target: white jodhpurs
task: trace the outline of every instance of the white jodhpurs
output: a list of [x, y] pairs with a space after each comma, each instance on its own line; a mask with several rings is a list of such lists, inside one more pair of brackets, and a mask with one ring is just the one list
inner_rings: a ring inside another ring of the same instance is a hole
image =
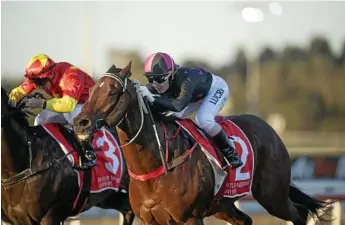
[[80, 113], [83, 106], [83, 104], [77, 104], [72, 112], [68, 113], [59, 113], [48, 110], [43, 110], [37, 115], [35, 119], [34, 126], [41, 125], [45, 123], [59, 123], [64, 125], [68, 125], [69, 124], [73, 126], [73, 121], [76, 116]]
[[221, 110], [229, 97], [229, 89], [227, 84], [220, 76], [213, 75], [213, 80], [210, 89], [208, 93], [203, 100], [196, 103], [192, 103], [188, 104], [186, 108], [182, 111], [177, 113], [172, 114], [180, 118], [184, 118], [187, 117], [194, 112], [197, 111], [195, 121], [197, 125], [212, 137], [219, 133], [222, 129], [220, 125], [215, 121], [215, 117]]

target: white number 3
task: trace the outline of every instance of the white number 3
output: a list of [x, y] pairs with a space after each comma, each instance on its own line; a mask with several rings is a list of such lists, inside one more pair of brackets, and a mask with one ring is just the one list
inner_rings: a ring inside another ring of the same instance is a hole
[[[116, 174], [116, 173], [119, 168], [119, 161], [118, 157], [114, 154], [115, 152], [116, 147], [113, 144], [106, 136], [106, 132], [104, 132], [104, 135], [98, 138], [96, 142], [97, 146], [101, 147], [101, 148], [104, 152], [106, 157], [112, 160], [112, 163], [106, 162], [105, 165], [106, 169], [110, 172], [114, 174]], [[104, 146], [105, 141], [108, 145], [108, 149], [102, 149], [106, 146]]]

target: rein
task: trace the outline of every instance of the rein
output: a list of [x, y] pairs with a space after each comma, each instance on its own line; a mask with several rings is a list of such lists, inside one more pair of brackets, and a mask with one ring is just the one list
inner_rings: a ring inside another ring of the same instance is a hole
[[[37, 174], [45, 171], [51, 168], [56, 166], [65, 158], [70, 154], [76, 150], [74, 150], [65, 155], [61, 157], [52, 161], [50, 161], [41, 166], [37, 168], [33, 168], [32, 169], [31, 164], [29, 168], [15, 175], [5, 179], [1, 179], [1, 185], [4, 186], [5, 190], [8, 189], [7, 187], [17, 183], [21, 181], [25, 180]], [[30, 157], [30, 164], [32, 160], [31, 148], [31, 144], [29, 145]]]
[[[37, 174], [47, 170], [57, 165], [65, 158], [70, 154], [76, 150], [72, 151], [59, 158], [52, 161], [50, 161], [39, 167], [35, 168], [32, 167], [32, 162], [33, 158], [32, 151], [32, 142], [33, 141], [29, 140], [29, 136], [27, 131], [24, 127], [28, 147], [29, 157], [29, 168], [28, 168], [23, 171], [8, 178], [2, 178], [1, 180], [1, 184], [4, 188], [6, 191], [8, 188], [8, 186], [10, 186], [24, 180]], [[16, 113], [23, 112], [26, 114], [32, 115], [30, 111], [19, 107], [14, 107], [14, 110], [10, 112], [5, 115], [1, 115], [1, 119], [7, 118], [8, 117]], [[35, 133], [32, 135], [35, 136]], [[34, 139], [33, 137], [32, 140]]]
[[[137, 87], [138, 83], [134, 83], [135, 89], [136, 87], [136, 92], [137, 96], [141, 119], [141, 123], [140, 127], [138, 131], [132, 139], [127, 143], [123, 145], [119, 146], [119, 148], [121, 148], [130, 144], [135, 140], [140, 133], [143, 127], [144, 121], [144, 113], [146, 114], [148, 113], [148, 109], [146, 107], [142, 97], [139, 92], [139, 90]], [[128, 82], [128, 78], [126, 77], [124, 81], [116, 74], [110, 73], [106, 73], [101, 77], [110, 77], [118, 81], [120, 84], [124, 92], [126, 91]], [[122, 118], [116, 126], [117, 126], [122, 122], [124, 118]]]
[[[159, 138], [157, 129], [148, 103], [143, 98], [139, 91], [140, 83], [138, 82], [133, 82], [135, 87], [138, 101], [139, 111], [140, 111], [141, 123], [140, 127], [138, 131], [135, 135], [129, 142], [125, 144], [120, 146], [121, 148], [130, 144], [137, 138], [141, 131], [143, 127], [144, 121], [144, 113], [149, 114], [154, 132], [158, 146], [160, 155], [161, 161], [164, 167], [164, 172], [166, 176], [168, 173], [168, 168], [167, 163], [164, 159], [164, 152], [161, 144]], [[124, 92], [126, 91], [128, 82], [128, 78], [126, 76], [124, 80], [124, 82], [119, 75], [111, 73], [104, 73], [102, 77], [107, 76], [105, 77], [110, 77], [118, 81], [120, 84]], [[124, 118], [122, 118], [118, 124], [116, 126], [121, 123]]]
[[[161, 122], [163, 128], [166, 141], [165, 146], [166, 146], [165, 150], [166, 154], [165, 161], [169, 170], [176, 167], [184, 162], [185, 162], [185, 160], [189, 159], [196, 148], [198, 144], [197, 140], [192, 147], [181, 155], [175, 159], [170, 163], [168, 161], [168, 156], [169, 140], [173, 140], [177, 137], [181, 130], [181, 126], [180, 124], [176, 132], [172, 137], [168, 137], [167, 131], [165, 125]], [[147, 181], [147, 180], [155, 178], [161, 175], [165, 172], [165, 168], [164, 166], [160, 166], [160, 167], [151, 172], [147, 174], [139, 175], [134, 174], [133, 172], [128, 169], [129, 175], [136, 180], [143, 181]]]

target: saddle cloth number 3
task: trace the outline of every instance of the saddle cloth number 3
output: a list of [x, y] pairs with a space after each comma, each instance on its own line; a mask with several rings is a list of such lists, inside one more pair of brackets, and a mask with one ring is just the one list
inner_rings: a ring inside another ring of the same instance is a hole
[[111, 162], [109, 162], [109, 161], [105, 163], [105, 166], [108, 171], [114, 174], [116, 174], [116, 173], [119, 168], [120, 163], [118, 158], [115, 153], [115, 151], [116, 147], [113, 144], [107, 137], [108, 134], [105, 131], [102, 136], [98, 137], [96, 141], [96, 144], [98, 148], [102, 149], [102, 150], [107, 158], [111, 160]]

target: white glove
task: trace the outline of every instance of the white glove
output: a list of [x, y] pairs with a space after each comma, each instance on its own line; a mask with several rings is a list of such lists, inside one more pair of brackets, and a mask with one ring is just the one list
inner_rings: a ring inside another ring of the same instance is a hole
[[136, 86], [137, 84], [139, 86], [140, 85], [140, 81], [136, 79], [132, 79], [132, 83]]
[[140, 86], [139, 90], [140, 94], [144, 97], [142, 98], [147, 97], [148, 101], [153, 102], [154, 102], [155, 99], [154, 99], [153, 95], [148, 89], [146, 86]]
[[140, 87], [140, 82], [138, 80], [134, 79], [133, 78], [132, 82], [136, 90], [138, 90]]

